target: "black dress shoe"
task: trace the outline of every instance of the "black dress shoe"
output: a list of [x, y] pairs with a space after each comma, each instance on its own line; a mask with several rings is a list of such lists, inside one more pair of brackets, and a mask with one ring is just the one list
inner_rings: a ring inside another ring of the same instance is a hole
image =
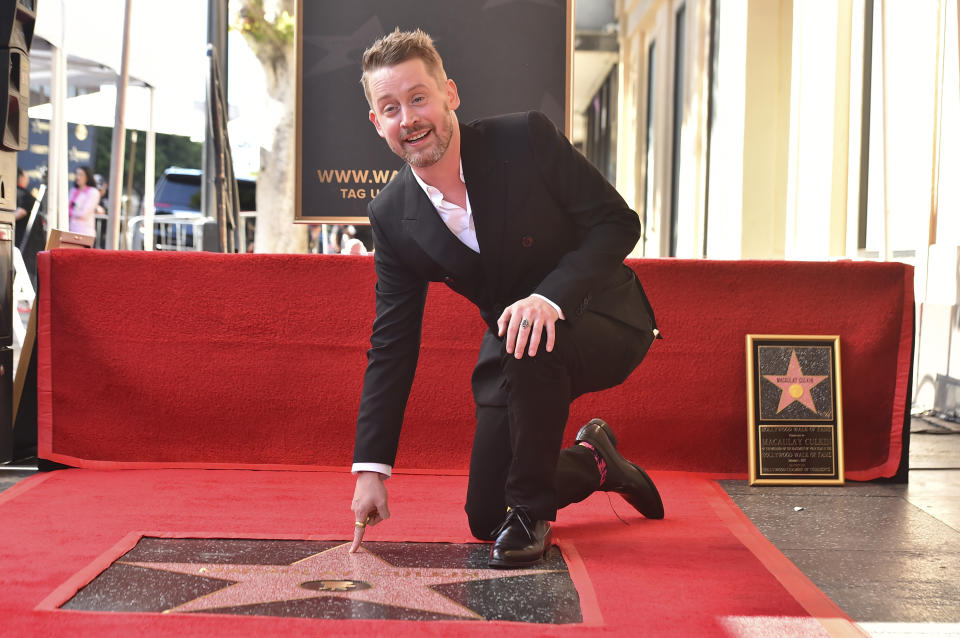
[[593, 446], [606, 463], [607, 469], [606, 478], [599, 489], [603, 491], [611, 491], [619, 493], [636, 509], [647, 518], [661, 519], [665, 516], [661, 499], [657, 489], [650, 477], [640, 467], [624, 458], [616, 449], [617, 441], [609, 425], [601, 419], [593, 419], [579, 430], [575, 440], [586, 442]]
[[552, 537], [550, 521], [532, 521], [526, 510], [519, 507], [508, 508], [507, 516], [502, 524], [494, 533], [496, 538], [492, 547], [488, 564], [492, 567], [509, 568], [530, 566], [539, 562], [550, 548]]

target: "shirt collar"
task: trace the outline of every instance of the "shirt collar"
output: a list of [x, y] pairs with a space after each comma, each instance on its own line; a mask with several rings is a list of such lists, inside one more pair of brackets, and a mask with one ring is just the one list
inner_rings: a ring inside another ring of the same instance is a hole
[[[439, 208], [444, 200], [444, 194], [436, 188], [425, 183], [415, 171], [411, 171], [413, 174], [417, 182], [428, 197], [435, 208]], [[461, 182], [465, 183], [462, 162], [462, 158], [459, 163], [459, 178]]]

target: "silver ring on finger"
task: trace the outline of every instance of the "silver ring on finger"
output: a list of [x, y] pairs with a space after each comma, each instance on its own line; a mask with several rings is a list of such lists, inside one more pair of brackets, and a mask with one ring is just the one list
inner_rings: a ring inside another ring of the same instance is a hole
[[528, 320], [525, 317], [520, 323], [520, 328], [523, 329], [528, 328], [530, 324]]

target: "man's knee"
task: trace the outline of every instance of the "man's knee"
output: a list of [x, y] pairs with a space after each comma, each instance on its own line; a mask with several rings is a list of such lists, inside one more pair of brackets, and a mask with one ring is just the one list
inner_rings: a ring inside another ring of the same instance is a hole
[[472, 509], [469, 502], [465, 508], [468, 517], [468, 521], [471, 532], [477, 539], [486, 541], [493, 539], [493, 531], [503, 522], [504, 512], [498, 510], [495, 512], [487, 508], [482, 511], [474, 506]]
[[543, 343], [535, 356], [530, 356], [525, 351], [522, 357], [518, 358], [513, 354], [507, 352], [505, 345], [501, 345], [500, 362], [502, 372], [508, 384], [515, 379], [526, 379], [545, 376], [552, 377], [567, 376], [569, 372], [565, 363], [556, 349], [551, 352], [547, 352]]

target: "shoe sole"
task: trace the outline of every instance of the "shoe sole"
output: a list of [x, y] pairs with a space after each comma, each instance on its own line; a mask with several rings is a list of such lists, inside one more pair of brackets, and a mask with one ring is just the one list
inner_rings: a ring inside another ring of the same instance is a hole
[[648, 484], [654, 495], [656, 495], [657, 501], [648, 513], [643, 511], [644, 505], [622, 494], [620, 495], [636, 509], [642, 513], [646, 518], [657, 520], [664, 518], [664, 511], [662, 501], [658, 490], [652, 480], [643, 469], [633, 463], [628, 461], [641, 475]]

